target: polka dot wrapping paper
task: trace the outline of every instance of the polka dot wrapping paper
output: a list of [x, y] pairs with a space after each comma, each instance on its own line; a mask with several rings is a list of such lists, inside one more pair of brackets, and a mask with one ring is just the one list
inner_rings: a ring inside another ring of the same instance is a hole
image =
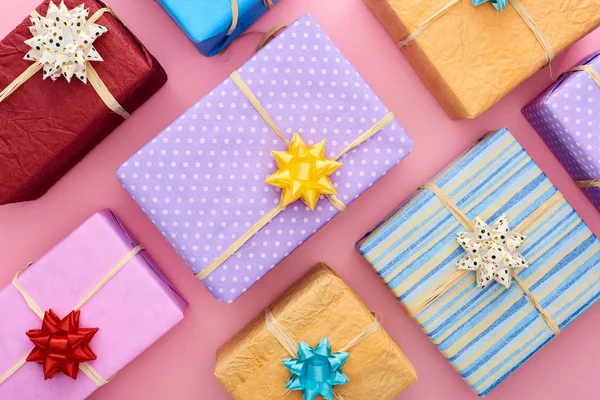
[[[484, 397], [555, 337], [554, 332], [519, 284], [513, 283], [508, 290], [499, 282], [492, 282], [482, 289], [477, 284], [475, 271], [469, 272], [431, 303], [421, 307], [423, 301], [458, 270], [456, 264], [466, 253], [455, 237], [466, 229], [431, 190], [421, 190], [358, 243], [360, 251], [433, 342], [475, 392]], [[504, 128], [485, 137], [431, 180], [472, 221], [477, 215], [488, 224], [495, 224], [505, 213], [511, 229], [518, 230], [526, 237], [518, 250], [529, 266], [514, 271], [539, 304], [562, 331], [600, 298], [600, 242], [507, 129]], [[546, 211], [532, 219], [541, 209]]]
[[[229, 77], [175, 121], [121, 166], [116, 174], [121, 182], [193, 272], [198, 274], [223, 253], [256, 222], [280, 203], [281, 191], [263, 181], [277, 169], [271, 151], [287, 150], [287, 146], [269, 127]], [[326, 139], [326, 157], [335, 157], [349, 144], [387, 115], [389, 111], [313, 18], [306, 14], [283, 32], [237, 71], [289, 141], [296, 132], [309, 146]], [[232, 302], [284, 258], [339, 212], [322, 196], [313, 212], [300, 201], [290, 205], [250, 239], [244, 246], [202, 281], [215, 297], [225, 302]], [[343, 166], [331, 176], [338, 198], [347, 205], [411, 152], [412, 141], [395, 119], [374, 136], [339, 159]]]
[[[573, 71], [563, 76], [558, 82], [554, 83], [522, 110], [524, 115], [576, 181], [600, 179], [600, 88], [586, 71]], [[600, 72], [600, 52], [595, 52], [576, 65], [589, 65]], [[596, 207], [600, 211], [600, 187], [590, 187], [583, 190]]]

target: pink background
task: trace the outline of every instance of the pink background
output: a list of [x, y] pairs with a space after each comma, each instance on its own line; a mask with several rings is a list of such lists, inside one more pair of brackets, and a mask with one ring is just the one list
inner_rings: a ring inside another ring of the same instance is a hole
[[[291, 22], [305, 12], [311, 13], [390, 108], [415, 142], [415, 151], [390, 173], [303, 245], [232, 305], [220, 303], [198, 282], [116, 180], [115, 173], [117, 166], [197, 100], [208, 92], [250, 56], [261, 35], [251, 35], [235, 43], [224, 56], [208, 59], [200, 55], [157, 4], [149, 0], [107, 0], [110, 6], [160, 61], [170, 76], [167, 85], [90, 154], [46, 195], [38, 201], [0, 207], [0, 286], [8, 285], [16, 271], [42, 254], [96, 210], [112, 208], [149, 251], [192, 305], [183, 322], [121, 372], [115, 380], [92, 396], [93, 400], [112, 399], [199, 399], [222, 400], [230, 398], [212, 375], [216, 349], [241, 328], [315, 263], [321, 260], [329, 263], [365, 301], [370, 308], [384, 314], [384, 326], [412, 361], [419, 375], [419, 381], [400, 397], [404, 400], [452, 400], [477, 398], [413, 321], [405, 315], [399, 304], [355, 250], [354, 243], [428, 179], [488, 130], [507, 126], [596, 233], [600, 235], [600, 216], [520, 113], [520, 109], [550, 83], [549, 71], [541, 71], [491, 110], [475, 121], [450, 121], [361, 0], [284, 0], [251, 30], [264, 32], [275, 24]], [[562, 400], [597, 399], [600, 315], [600, 305], [596, 305], [490, 394], [488, 399], [529, 399]], [[38, 4], [38, 0], [1, 0], [0, 36], [4, 36]], [[596, 31], [564, 52], [552, 65], [556, 75], [600, 46], [600, 29]]]

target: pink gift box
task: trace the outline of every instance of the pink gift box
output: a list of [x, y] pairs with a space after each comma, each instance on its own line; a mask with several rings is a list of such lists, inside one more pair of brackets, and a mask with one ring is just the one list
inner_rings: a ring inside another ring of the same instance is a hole
[[[167, 281], [146, 253], [142, 251], [135, 256], [88, 301], [81, 307], [80, 328], [100, 328], [89, 345], [98, 358], [88, 363], [107, 381], [180, 321], [188, 304]], [[137, 245], [111, 211], [105, 210], [95, 214], [36, 262], [18, 278], [18, 283], [30, 295], [43, 311], [51, 309], [61, 318], [65, 317], [81, 299], [95, 287], [119, 261], [123, 259]], [[42, 366], [28, 361], [0, 386], [0, 399], [49, 400], [72, 400], [85, 398], [98, 389], [97, 385], [80, 370], [76, 381], [61, 373], [52, 379], [45, 381]], [[0, 377], [33, 349], [33, 345], [24, 332], [41, 327], [41, 320], [28, 306], [19, 292], [11, 284], [0, 291], [0, 321], [10, 321], [0, 324]]]

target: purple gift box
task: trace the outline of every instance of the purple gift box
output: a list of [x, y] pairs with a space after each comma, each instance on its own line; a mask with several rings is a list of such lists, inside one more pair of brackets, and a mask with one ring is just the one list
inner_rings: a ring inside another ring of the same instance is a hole
[[[277, 169], [271, 150], [287, 150], [287, 145], [279, 139], [232, 80], [228, 79], [193, 106], [119, 168], [117, 177], [194, 273], [199, 273], [220, 256], [255, 223], [280, 203], [281, 191], [263, 181]], [[288, 140], [297, 132], [309, 146], [326, 138], [326, 157], [333, 157], [387, 115], [389, 111], [322, 29], [310, 16], [305, 15], [278, 36], [237, 71]], [[250, 239], [243, 247], [202, 280], [213, 295], [224, 302], [232, 302], [279, 262], [339, 212], [322, 196], [313, 212], [299, 200], [290, 205]], [[344, 165], [331, 176], [338, 198], [347, 205], [410, 153], [413, 142], [394, 119], [374, 136], [339, 159]]]
[[[580, 181], [600, 179], [600, 88], [587, 71], [572, 71], [564, 75], [543, 92], [522, 110], [524, 115], [571, 175], [575, 181]], [[595, 71], [600, 72], [600, 52], [596, 52], [582, 60], [576, 65], [590, 65]], [[584, 191], [599, 211], [600, 209], [600, 187], [584, 187]]]

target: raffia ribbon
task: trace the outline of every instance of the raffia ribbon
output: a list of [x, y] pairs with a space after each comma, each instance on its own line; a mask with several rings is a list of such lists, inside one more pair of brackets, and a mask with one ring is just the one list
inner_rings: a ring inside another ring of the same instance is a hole
[[[239, 8], [237, 0], [231, 0], [232, 14], [232, 22], [229, 29], [227, 33], [227, 36], [229, 36], [234, 32], [238, 25], [239, 19]], [[266, 8], [269, 9], [273, 8], [275, 4], [274, 4], [272, 0], [263, 0], [263, 3]]]
[[[298, 344], [291, 336], [281, 325], [277, 320], [270, 309], [265, 309], [265, 323], [267, 328], [282, 346], [292, 357], [297, 358], [298, 356], [297, 350]], [[345, 353], [375, 333], [381, 326], [380, 318], [374, 314], [375, 318], [374, 322], [368, 326], [343, 347], [336, 351]], [[281, 398], [281, 400], [285, 399], [292, 392], [288, 389]], [[335, 399], [343, 400], [342, 396], [334, 392]]]
[[598, 87], [600, 88], [600, 74], [599, 72], [595, 70], [593, 66], [588, 64], [584, 64], [586, 65], [580, 65], [572, 68], [567, 72], [583, 71], [587, 73]]
[[[82, 298], [72, 310], [78, 310], [98, 292], [130, 261], [141, 251], [145, 248], [141, 244], [135, 247], [124, 257], [97, 283], [95, 287]], [[25, 291], [18, 282], [18, 279], [22, 273], [30, 267], [33, 263], [29, 263], [25, 268], [18, 272], [16, 274], [12, 281], [13, 286], [23, 298], [28, 306], [42, 321], [44, 317], [44, 312], [37, 304], [30, 294]], [[111, 378], [107, 380], [102, 377], [93, 367], [87, 363], [80, 363], [79, 368], [84, 374], [98, 386], [102, 386], [110, 381]], [[27, 354], [5, 373], [0, 378], [0, 385], [6, 381], [26, 363]]]
[[[520, 0], [509, 0], [509, 2], [515, 9], [519, 15], [527, 25], [543, 48], [546, 61], [546, 64], [550, 64], [553, 59], [555, 58], [556, 54], [550, 42], [541, 29], [534, 20], [531, 15], [523, 5]], [[396, 44], [401, 48], [409, 45], [433, 23], [461, 1], [462, 0], [451, 0], [444, 6], [426, 20], [406, 38], [398, 43]]]
[[256, 48], [256, 51], [260, 51], [266, 44], [276, 36], [278, 32], [282, 30], [287, 28], [287, 25], [283, 24], [280, 24], [275, 26], [265, 33], [264, 37], [261, 40], [258, 44]]
[[[125, 119], [129, 118], [130, 114], [122, 107], [110, 92], [90, 62], [86, 70], [87, 78], [99, 96], [108, 108]], [[41, 70], [43, 66], [40, 62], [35, 62], [5, 88], [0, 93], [0, 104], [5, 100], [21, 86]], [[114, 12], [110, 8], [106, 7], [98, 10], [88, 19], [88, 22], [93, 23], [97, 21], [103, 14], [108, 13], [118, 19]], [[34, 10], [30, 15], [35, 18], [40, 16], [38, 12]]]
[[[435, 286], [433, 290], [428, 291], [422, 294], [416, 299], [414, 307], [409, 307], [408, 311], [413, 318], [426, 309], [446, 293], [471, 272], [467, 270], [456, 270]], [[451, 200], [443, 190], [433, 183], [429, 182], [420, 187], [433, 193], [446, 208], [457, 220], [462, 225], [469, 231], [473, 231], [473, 224], [466, 214]], [[558, 325], [551, 316], [543, 307], [524, 282], [512, 268], [511, 270], [512, 278], [516, 281], [521, 290], [526, 294], [532, 304], [539, 312], [545, 322], [555, 335], [559, 335], [561, 331]], [[524, 232], [536, 221], [563, 199], [562, 195], [558, 191], [542, 205], [521, 222], [513, 231]]]
[[591, 180], [584, 180], [576, 181], [576, 183], [580, 188], [585, 189], [595, 188], [600, 187], [600, 180], [598, 179], [595, 179]]
[[280, 31], [287, 28], [288, 26], [284, 24], [280, 24], [275, 26], [266, 32], [260, 32], [256, 31], [250, 32], [245, 32], [239, 35], [236, 39], [231, 41], [220, 50], [218, 54], [224, 54], [229, 48], [232, 44], [244, 37], [257, 34], [263, 34], [262, 38], [259, 42], [256, 47], [256, 52], [260, 51], [263, 48], [273, 39], [275, 38]]
[[[268, 212], [252, 226], [241, 236], [224, 252], [211, 263], [211, 264], [195, 275], [198, 279], [203, 280], [220, 266], [230, 257], [237, 253], [246, 242], [271, 221], [281, 212], [287, 208], [280, 204]], [[244, 95], [266, 123], [272, 130], [285, 144], [289, 143], [275, 122], [261, 103], [244, 81], [237, 71], [230, 73], [230, 77], [234, 83]], [[333, 160], [337, 160], [353, 149], [359, 146], [379, 132], [394, 120], [393, 112], [389, 112], [373, 126], [364, 132], [352, 142], [347, 145]], [[344, 203], [334, 195], [326, 195], [332, 206], [340, 211], [344, 211], [345, 207]]]

